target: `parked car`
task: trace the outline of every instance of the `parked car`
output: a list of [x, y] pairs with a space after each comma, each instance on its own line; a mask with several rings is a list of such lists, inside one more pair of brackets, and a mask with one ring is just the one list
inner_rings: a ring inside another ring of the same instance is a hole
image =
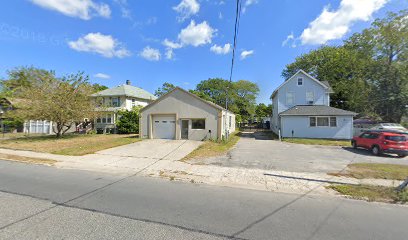
[[377, 131], [367, 131], [358, 136], [354, 137], [351, 141], [353, 148], [357, 149], [359, 147], [367, 149], [371, 151], [375, 155], [379, 155], [382, 153], [386, 153], [397, 154], [400, 158], [404, 157], [408, 155], [408, 142], [407, 140], [408, 136], [405, 134], [395, 132]]
[[402, 131], [404, 132], [408, 131], [408, 130], [401, 125], [402, 124], [392, 123], [380, 123], [375, 125], [370, 129], [375, 130], [391, 130]]

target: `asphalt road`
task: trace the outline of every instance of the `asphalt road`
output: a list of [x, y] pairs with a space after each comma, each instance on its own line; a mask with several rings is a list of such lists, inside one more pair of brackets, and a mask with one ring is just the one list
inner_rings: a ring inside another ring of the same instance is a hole
[[360, 239], [407, 239], [408, 233], [407, 221], [408, 207], [395, 205], [372, 203], [337, 198], [303, 195], [293, 195], [209, 186], [133, 176], [122, 176], [74, 170], [65, 170], [42, 166], [0, 161], [0, 239], [228, 239]]

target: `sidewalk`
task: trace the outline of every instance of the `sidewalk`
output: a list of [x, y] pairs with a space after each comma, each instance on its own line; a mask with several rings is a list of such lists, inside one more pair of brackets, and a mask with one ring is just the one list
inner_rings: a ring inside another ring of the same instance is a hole
[[347, 184], [367, 184], [397, 187], [402, 181], [374, 179], [357, 179], [331, 176], [323, 173], [308, 173], [260, 170], [261, 169], [254, 169], [223, 167], [211, 165], [195, 165], [172, 159], [162, 159], [142, 158], [108, 155], [99, 153], [82, 156], [66, 156], [28, 151], [4, 149], [0, 149], [0, 153], [27, 157], [49, 159], [57, 161], [54, 166], [59, 168], [74, 169], [103, 172], [124, 175], [136, 174], [140, 176], [158, 177], [195, 183], [203, 183], [212, 185], [234, 187], [279, 192], [303, 194], [334, 194], [334, 191], [324, 188], [332, 183]]

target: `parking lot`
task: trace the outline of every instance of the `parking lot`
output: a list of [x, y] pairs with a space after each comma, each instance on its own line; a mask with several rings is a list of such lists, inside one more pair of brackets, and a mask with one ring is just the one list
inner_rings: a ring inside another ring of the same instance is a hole
[[237, 144], [227, 155], [198, 160], [194, 160], [196, 163], [217, 165], [221, 166], [232, 167], [254, 168], [268, 170], [276, 170], [296, 172], [318, 172], [322, 173], [342, 171], [349, 163], [380, 163], [403, 164], [408, 165], [408, 157], [404, 158], [398, 158], [392, 155], [374, 156], [368, 151], [361, 149], [353, 149], [349, 147], [323, 146], [297, 144], [282, 142], [275, 140], [271, 140], [261, 131], [256, 133], [244, 133]]

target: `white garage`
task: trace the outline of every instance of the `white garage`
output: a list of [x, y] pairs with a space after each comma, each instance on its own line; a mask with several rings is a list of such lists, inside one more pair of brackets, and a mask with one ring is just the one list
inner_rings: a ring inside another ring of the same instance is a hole
[[191, 93], [181, 88], [177, 87], [145, 107], [140, 111], [139, 128], [139, 134], [141, 138], [158, 139], [179, 139], [199, 140], [197, 141], [212, 139], [214, 140], [221, 139], [227, 134], [232, 134], [235, 130], [235, 115], [221, 107], [211, 102], [206, 101]]
[[153, 130], [152, 128], [153, 134], [153, 138], [158, 139], [175, 139], [176, 123], [175, 124], [176, 119], [175, 115], [154, 115], [152, 116], [153, 124]]

